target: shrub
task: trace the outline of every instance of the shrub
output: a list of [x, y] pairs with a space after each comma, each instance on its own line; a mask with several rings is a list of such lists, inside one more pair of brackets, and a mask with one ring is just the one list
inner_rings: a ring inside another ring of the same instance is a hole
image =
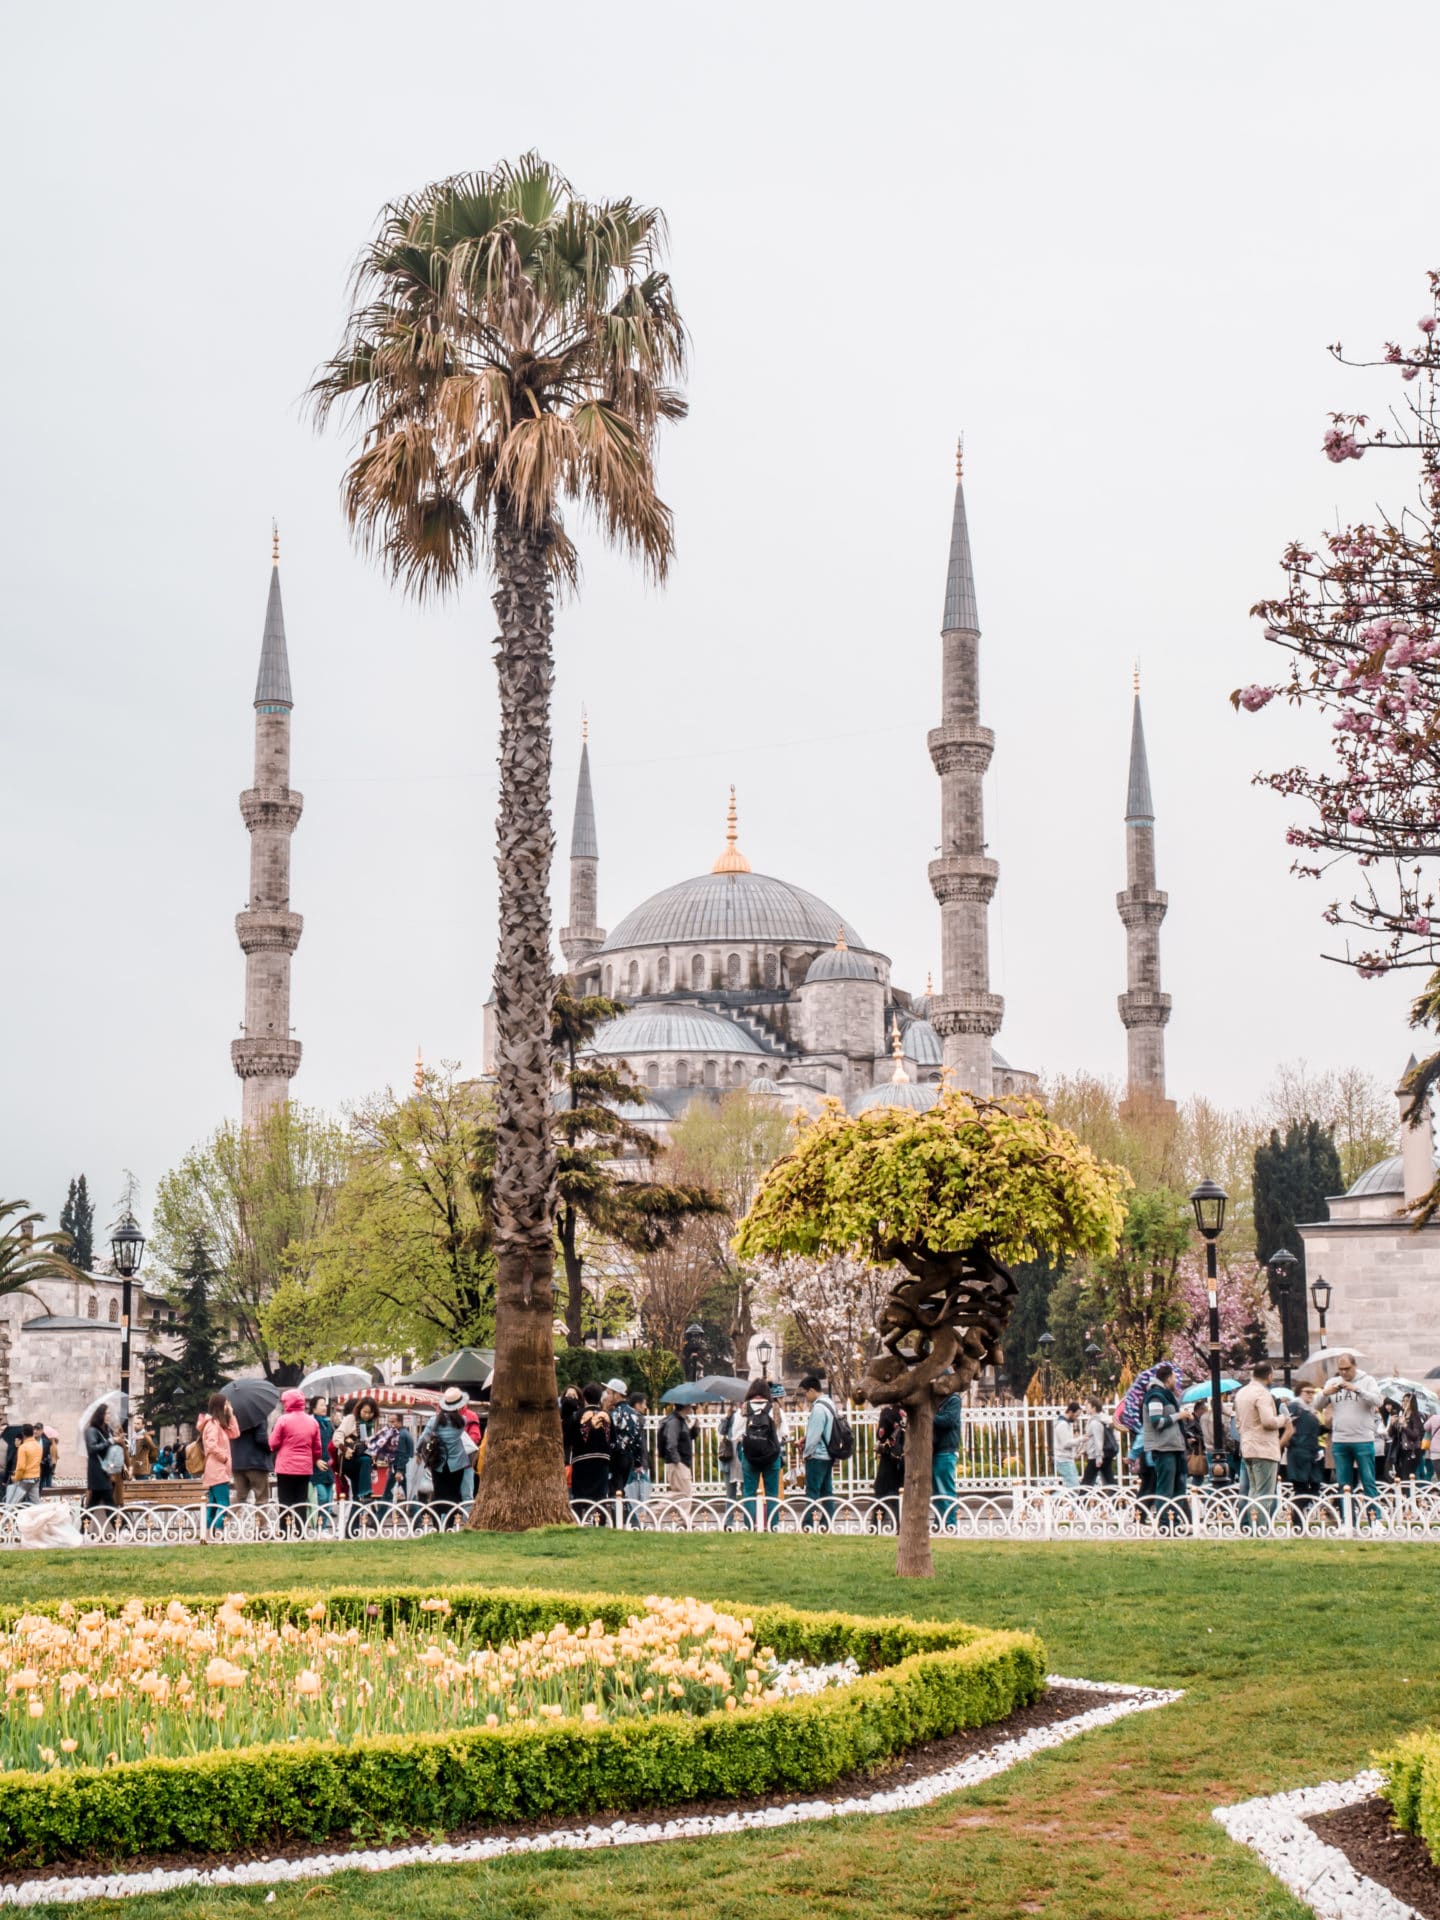
[[1380, 1794], [1390, 1803], [1396, 1827], [1422, 1839], [1433, 1862], [1440, 1866], [1440, 1731], [1422, 1730], [1404, 1737], [1391, 1748], [1375, 1756], [1382, 1773]]
[[[731, 1712], [585, 1725], [573, 1719], [540, 1726], [374, 1737], [347, 1744], [298, 1740], [176, 1760], [142, 1760], [104, 1768], [0, 1775], [0, 1850], [12, 1865], [173, 1850], [221, 1852], [295, 1839], [310, 1841], [376, 1823], [431, 1831], [491, 1820], [589, 1814], [778, 1790], [813, 1791], [919, 1743], [1002, 1718], [1044, 1691], [1044, 1652], [1034, 1635], [894, 1619], [874, 1620], [772, 1607], [752, 1611], [757, 1637], [783, 1657], [818, 1663], [854, 1656], [864, 1673], [853, 1685], [807, 1698]], [[617, 1626], [637, 1607], [633, 1598], [460, 1588], [445, 1590], [453, 1610], [496, 1638], [597, 1618]], [[272, 1617], [290, 1617], [323, 1596], [333, 1618], [410, 1619], [433, 1588], [259, 1594], [249, 1604]]]

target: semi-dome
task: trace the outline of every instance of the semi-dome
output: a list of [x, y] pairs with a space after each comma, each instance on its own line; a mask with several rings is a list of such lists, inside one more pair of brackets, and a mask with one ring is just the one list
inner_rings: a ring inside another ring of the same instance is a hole
[[700, 1008], [682, 1007], [669, 1008], [641, 1008], [600, 1025], [586, 1051], [608, 1056], [666, 1052], [707, 1053], [723, 1052], [763, 1054], [765, 1050], [748, 1028]]
[[899, 1082], [886, 1081], [869, 1089], [851, 1101], [849, 1111], [857, 1115], [868, 1110], [890, 1108], [924, 1111], [934, 1106], [940, 1095], [940, 1088], [933, 1084], [921, 1084], [907, 1080]]
[[865, 941], [854, 927], [825, 902], [809, 892], [773, 876], [743, 870], [699, 875], [657, 892], [622, 919], [605, 940], [600, 952], [614, 952], [636, 947], [701, 942], [795, 942], [831, 946], [839, 929], [849, 947], [865, 948]]
[[878, 977], [872, 963], [850, 949], [842, 933], [834, 947], [816, 956], [807, 971], [804, 984], [829, 980], [856, 980], [877, 983]]
[[[1377, 1163], [1361, 1174], [1347, 1191], [1347, 1197], [1395, 1195], [1404, 1196], [1404, 1179], [1403, 1156], [1396, 1154]], [[1432, 1166], [1440, 1172], [1440, 1161], [1432, 1160]]]

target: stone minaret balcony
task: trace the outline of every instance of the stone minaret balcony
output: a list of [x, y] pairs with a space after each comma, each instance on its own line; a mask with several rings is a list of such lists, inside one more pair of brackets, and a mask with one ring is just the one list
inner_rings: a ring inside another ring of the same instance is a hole
[[291, 956], [298, 946], [303, 929], [303, 916], [286, 911], [269, 909], [246, 909], [236, 915], [235, 924], [240, 947], [246, 955], [262, 952], [280, 952]]

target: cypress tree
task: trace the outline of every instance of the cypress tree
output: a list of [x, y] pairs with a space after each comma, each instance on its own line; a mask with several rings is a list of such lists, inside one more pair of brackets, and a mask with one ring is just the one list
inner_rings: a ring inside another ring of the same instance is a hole
[[73, 1244], [71, 1256], [72, 1264], [83, 1272], [91, 1272], [93, 1265], [93, 1238], [95, 1207], [89, 1195], [86, 1177], [83, 1171], [72, 1184], [73, 1202], [73, 1224], [70, 1230]]
[[179, 1350], [172, 1356], [151, 1347], [146, 1356], [146, 1387], [142, 1403], [143, 1414], [156, 1428], [194, 1425], [212, 1393], [224, 1384], [232, 1364], [227, 1352], [227, 1331], [211, 1304], [210, 1291], [217, 1274], [202, 1237], [194, 1236], [174, 1297], [178, 1313]]
[[[1302, 1357], [1308, 1349], [1307, 1329], [1305, 1249], [1296, 1224], [1324, 1219], [1326, 1197], [1343, 1190], [1340, 1160], [1331, 1129], [1310, 1118], [1290, 1123], [1283, 1138], [1273, 1129], [1268, 1142], [1257, 1148], [1254, 1157], [1254, 1215], [1257, 1261], [1263, 1264], [1284, 1246], [1297, 1257], [1292, 1285], [1284, 1309], [1288, 1349], [1293, 1360]], [[1272, 1282], [1269, 1287], [1272, 1304], [1279, 1305]]]

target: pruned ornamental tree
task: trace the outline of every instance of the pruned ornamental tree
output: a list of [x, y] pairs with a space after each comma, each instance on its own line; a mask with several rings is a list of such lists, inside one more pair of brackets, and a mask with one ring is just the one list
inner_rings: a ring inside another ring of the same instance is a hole
[[871, 1404], [901, 1403], [907, 1414], [906, 1481], [896, 1565], [899, 1575], [931, 1577], [930, 1504], [933, 1411], [938, 1400], [969, 1385], [982, 1366], [997, 1361], [1017, 1287], [1007, 1264], [1032, 1257], [1110, 1256], [1124, 1224], [1127, 1174], [1101, 1161], [1034, 1101], [993, 1101], [947, 1091], [928, 1112], [876, 1108], [852, 1117], [833, 1104], [801, 1134], [794, 1148], [770, 1169], [735, 1236], [740, 1258], [853, 1256], [899, 1268], [876, 1326], [880, 1344], [860, 1386]]
[[[1407, 499], [1313, 541], [1293, 541], [1284, 552], [1285, 591], [1256, 605], [1267, 639], [1290, 657], [1282, 677], [1235, 690], [1235, 707], [1257, 713], [1278, 696], [1324, 722], [1330, 747], [1319, 766], [1296, 765], [1260, 776], [1260, 783], [1304, 803], [1305, 813], [1287, 830], [1297, 875], [1341, 881], [1323, 913], [1329, 926], [1355, 929], [1359, 940], [1328, 956], [1371, 978], [1402, 968], [1422, 968], [1430, 976], [1412, 1014], [1417, 1025], [1440, 1026], [1440, 908], [1435, 863], [1440, 854], [1440, 389], [1440, 274], [1430, 273], [1428, 301], [1411, 344], [1389, 343], [1378, 360], [1351, 362], [1338, 344], [1331, 351], [1343, 364], [1392, 369], [1400, 384], [1388, 425], [1374, 427], [1365, 414], [1333, 415], [1320, 450], [1338, 466], [1384, 451], [1412, 459]], [[1434, 1052], [1408, 1083], [1417, 1105], [1440, 1076], [1440, 1051]]]
[[555, 1156], [551, 1127], [551, 724], [554, 592], [578, 580], [579, 557], [568, 516], [572, 509], [662, 579], [674, 552], [671, 513], [657, 492], [653, 459], [659, 424], [682, 417], [685, 333], [662, 262], [664, 215], [629, 199], [586, 202], [554, 167], [532, 152], [514, 163], [442, 180], [386, 207], [356, 270], [353, 307], [341, 345], [310, 391], [318, 418], [348, 413], [360, 440], [344, 480], [344, 505], [357, 540], [418, 596], [451, 593], [482, 563], [492, 574], [501, 723], [496, 861], [499, 875], [498, 954], [494, 973], [498, 1108], [494, 1203], [497, 1280], [496, 1363], [478, 1516], [483, 1526], [511, 1530], [569, 1520], [553, 1352]]

